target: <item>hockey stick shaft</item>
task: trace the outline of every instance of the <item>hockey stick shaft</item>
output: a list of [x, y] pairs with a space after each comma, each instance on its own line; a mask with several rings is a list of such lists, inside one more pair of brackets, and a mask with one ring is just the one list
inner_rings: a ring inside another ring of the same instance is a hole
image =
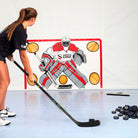
[[[73, 118], [61, 105], [57, 102], [56, 101], [53, 97], [52, 99], [52, 96], [47, 93], [43, 88], [43, 87], [40, 86], [38, 82], [37, 84], [36, 80], [34, 83], [36, 84], [38, 88], [46, 94], [55, 105], [57, 105], [57, 107], [63, 111], [71, 120], [79, 126], [82, 126], [80, 124], [82, 123], [80, 123]], [[14, 60], [13, 59], [14, 64], [24, 73], [28, 76], [28, 74], [18, 63]], [[85, 127], [84, 125], [83, 127]]]

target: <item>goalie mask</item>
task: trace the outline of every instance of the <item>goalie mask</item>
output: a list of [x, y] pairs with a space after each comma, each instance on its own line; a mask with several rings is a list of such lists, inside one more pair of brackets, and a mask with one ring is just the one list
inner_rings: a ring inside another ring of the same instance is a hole
[[69, 47], [70, 43], [70, 38], [66, 36], [64, 36], [61, 40], [62, 45], [65, 47]]

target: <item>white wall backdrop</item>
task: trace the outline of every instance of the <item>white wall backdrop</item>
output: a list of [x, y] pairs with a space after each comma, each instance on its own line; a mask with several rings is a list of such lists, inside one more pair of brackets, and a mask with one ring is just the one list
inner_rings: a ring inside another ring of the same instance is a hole
[[[21, 8], [30, 7], [34, 7], [38, 12], [38, 17], [36, 23], [33, 27], [28, 28], [28, 39], [53, 39], [60, 38], [64, 35], [68, 35], [71, 38], [101, 38], [103, 43], [103, 88], [125, 88], [123, 89], [132, 88], [138, 88], [138, 65], [137, 61], [138, 57], [137, 53], [138, 49], [137, 43], [138, 29], [138, 8], [138, 0], [80, 0], [20, 0], [0, 0], [0, 19], [1, 17], [0, 30], [1, 30], [9, 24], [18, 18], [19, 12]], [[11, 63], [7, 61], [9, 68], [11, 79], [11, 84], [9, 89], [14, 89], [16, 90], [24, 88], [23, 83], [24, 80], [23, 75], [17, 67]], [[16, 51], [14, 55], [16, 60], [21, 64], [18, 56], [18, 51]]]
[[104, 5], [104, 36], [103, 40], [104, 42], [103, 47], [104, 51], [103, 55], [104, 61], [104, 87], [107, 88], [138, 88], [138, 62], [137, 64], [138, 56], [137, 52], [138, 50], [137, 42], [138, 32], [138, 8], [137, 10], [138, 5], [138, 1], [136, 0], [115, 0], [117, 1], [111, 0], [105, 0]]

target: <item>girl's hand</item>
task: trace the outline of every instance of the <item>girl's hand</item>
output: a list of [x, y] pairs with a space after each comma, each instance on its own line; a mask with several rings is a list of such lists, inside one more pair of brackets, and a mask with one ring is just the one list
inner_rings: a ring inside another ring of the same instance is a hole
[[33, 74], [30, 74], [28, 77], [31, 83], [34, 83], [35, 79]]

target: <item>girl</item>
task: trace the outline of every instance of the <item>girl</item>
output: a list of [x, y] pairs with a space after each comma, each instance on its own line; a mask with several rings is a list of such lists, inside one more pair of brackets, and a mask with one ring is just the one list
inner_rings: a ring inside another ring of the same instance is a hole
[[0, 125], [7, 125], [11, 123], [10, 121], [3, 119], [3, 117], [12, 117], [16, 116], [16, 113], [11, 112], [6, 108], [5, 107], [5, 101], [8, 85], [9, 87], [10, 80], [9, 73], [6, 62], [6, 58], [11, 61], [12, 61], [13, 57], [13, 53], [17, 48], [19, 51], [19, 55], [24, 67], [28, 73], [29, 75], [29, 80], [34, 83], [34, 79], [32, 70], [30, 66], [29, 60], [26, 53], [26, 42], [27, 36], [26, 31], [28, 26], [32, 26], [35, 23], [37, 15], [37, 11], [33, 8], [28, 7], [30, 8], [21, 9], [19, 14], [19, 18], [14, 22], [5, 28], [0, 34]]

